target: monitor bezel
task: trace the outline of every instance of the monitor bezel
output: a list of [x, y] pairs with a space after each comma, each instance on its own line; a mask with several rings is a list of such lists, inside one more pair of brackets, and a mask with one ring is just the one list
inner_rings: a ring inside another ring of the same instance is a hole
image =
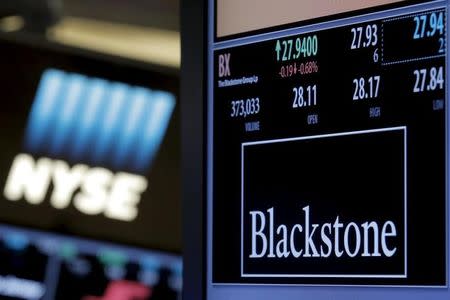
[[206, 95], [207, 57], [206, 59], [208, 0], [186, 0], [181, 2], [181, 82], [180, 91], [181, 99], [182, 157], [182, 169], [183, 233], [183, 299], [206, 299], [206, 246], [205, 242], [206, 234], [205, 228], [206, 220], [206, 143]]

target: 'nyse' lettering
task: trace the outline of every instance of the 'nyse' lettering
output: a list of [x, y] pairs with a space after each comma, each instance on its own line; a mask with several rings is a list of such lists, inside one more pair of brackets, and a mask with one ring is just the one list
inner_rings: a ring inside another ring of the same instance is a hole
[[19, 154], [14, 161], [5, 185], [4, 194], [9, 201], [17, 201], [23, 198], [31, 204], [40, 204], [44, 201], [52, 183], [53, 187], [50, 197], [50, 204], [57, 209], [64, 209], [68, 207], [73, 199], [73, 204], [80, 212], [90, 215], [96, 215], [102, 213], [109, 218], [124, 221], [131, 221], [136, 218], [138, 211], [137, 206], [140, 201], [141, 195], [147, 188], [147, 181], [145, 177], [127, 173], [120, 173], [114, 174], [109, 170], [97, 167], [91, 168], [86, 165], [80, 164], [70, 167], [66, 162], [59, 160], [52, 160], [48, 158], [41, 158], [36, 161], [29, 154]]

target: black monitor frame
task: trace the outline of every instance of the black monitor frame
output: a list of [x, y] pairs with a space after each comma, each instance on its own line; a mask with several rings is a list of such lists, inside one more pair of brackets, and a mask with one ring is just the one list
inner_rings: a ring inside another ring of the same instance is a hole
[[207, 62], [205, 57], [207, 41], [207, 0], [184, 0], [181, 4], [181, 44], [182, 48], [181, 77], [181, 110], [182, 116], [181, 120], [182, 136], [182, 175], [183, 181], [182, 185], [183, 209], [183, 254], [184, 258], [183, 269], [183, 299], [191, 299], [198, 300], [205, 299], [206, 257], [204, 241], [206, 217], [205, 213], [206, 195], [205, 171], [206, 153], [205, 145], [206, 133], [206, 111], [205, 107], [206, 73]]

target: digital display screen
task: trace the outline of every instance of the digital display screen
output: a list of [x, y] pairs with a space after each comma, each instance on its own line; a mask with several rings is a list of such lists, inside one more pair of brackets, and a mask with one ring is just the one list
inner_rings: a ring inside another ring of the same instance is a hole
[[[242, 27], [242, 31], [225, 27], [223, 18], [232, 7], [223, 1], [210, 1], [208, 87], [207, 184], [207, 299], [341, 299], [448, 299], [449, 255], [448, 239], [447, 156], [447, 63], [448, 1], [386, 1], [382, 3], [342, 1], [349, 9], [320, 12], [327, 0], [311, 4], [299, 2], [290, 7], [318, 12], [309, 18], [269, 23]], [[272, 14], [266, 2], [253, 7], [256, 15]]]
[[182, 285], [181, 271], [182, 267], [180, 258], [176, 256], [154, 251], [150, 251], [111, 244], [14, 227], [1, 225], [0, 230], [0, 253], [2, 261], [0, 265], [0, 299], [23, 299], [27, 300], [52, 299], [95, 300], [93, 299], [154, 300], [160, 299], [169, 300], [179, 299]]
[[181, 251], [181, 231], [179, 127], [177, 76], [169, 71], [156, 71], [147, 66], [136, 66], [131, 62], [105, 57], [50, 45], [29, 45], [21, 42], [4, 39], [0, 41], [0, 62], [3, 70], [0, 75], [2, 90], [3, 106], [0, 115], [0, 223], [34, 228], [49, 231], [153, 249], [177, 252]]

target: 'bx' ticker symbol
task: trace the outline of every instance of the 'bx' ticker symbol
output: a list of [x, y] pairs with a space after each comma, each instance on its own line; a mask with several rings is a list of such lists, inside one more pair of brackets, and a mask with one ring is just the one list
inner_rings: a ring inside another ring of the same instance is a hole
[[230, 66], [230, 62], [231, 54], [229, 53], [225, 53], [227, 54], [223, 54], [219, 55], [219, 76], [220, 78], [228, 76], [231, 76]]

